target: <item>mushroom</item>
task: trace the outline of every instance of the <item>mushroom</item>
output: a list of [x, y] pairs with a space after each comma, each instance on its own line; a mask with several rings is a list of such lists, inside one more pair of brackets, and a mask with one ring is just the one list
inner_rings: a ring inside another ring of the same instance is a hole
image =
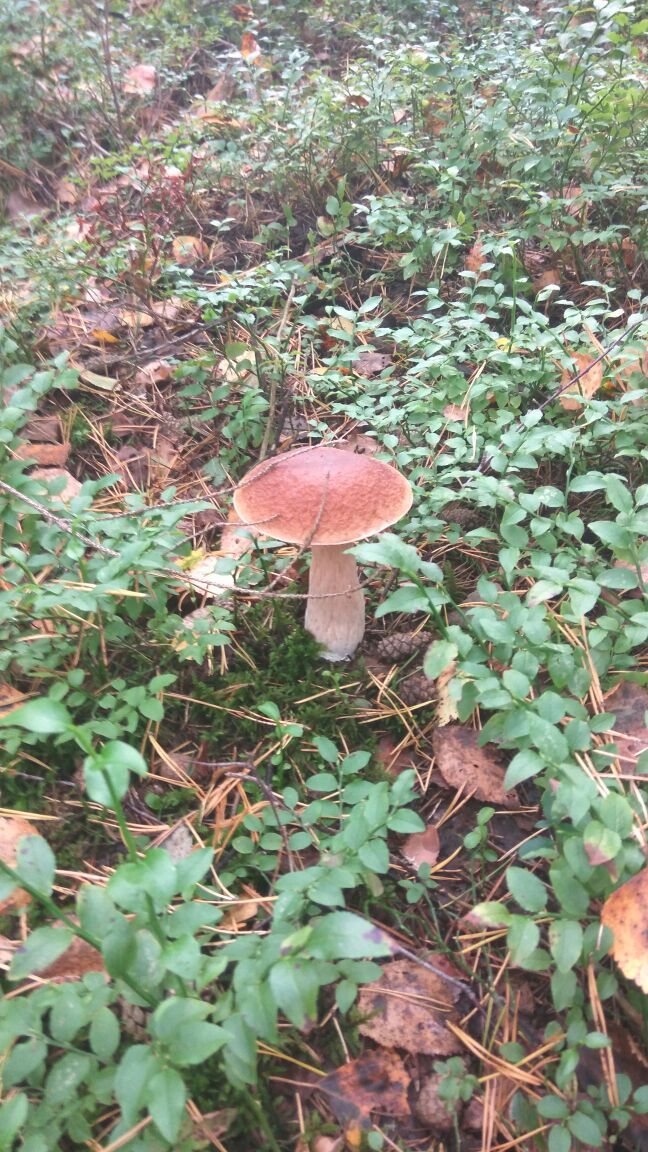
[[412, 503], [412, 492], [408, 481], [392, 467], [368, 456], [354, 454], [326, 445], [300, 448], [256, 465], [243, 479], [234, 493], [234, 506], [242, 521], [259, 533], [312, 550], [305, 627], [323, 647], [323, 657], [334, 662], [354, 654], [364, 635], [365, 619], [364, 594], [359, 587], [356, 560], [344, 550], [351, 544], [384, 530], [405, 515]]

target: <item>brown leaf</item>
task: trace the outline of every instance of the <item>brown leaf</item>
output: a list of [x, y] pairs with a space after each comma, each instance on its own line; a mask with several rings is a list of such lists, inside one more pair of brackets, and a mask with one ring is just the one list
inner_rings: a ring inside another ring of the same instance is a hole
[[252, 32], [247, 31], [242, 34], [240, 53], [244, 60], [249, 64], [253, 64], [256, 66], [264, 66], [260, 48]]
[[564, 369], [561, 378], [560, 386], [564, 387], [570, 380], [574, 376], [582, 372], [586, 373], [574, 384], [572, 389], [562, 394], [559, 398], [559, 402], [563, 409], [570, 411], [580, 411], [584, 405], [584, 400], [592, 398], [598, 391], [601, 386], [603, 378], [602, 363], [594, 364], [594, 359], [586, 354], [575, 352], [570, 352], [574, 367], [570, 369]]
[[65, 178], [61, 178], [57, 183], [55, 189], [56, 196], [59, 203], [68, 206], [76, 204], [79, 198], [79, 190], [72, 180]]
[[[358, 1011], [369, 1018], [359, 1025], [359, 1031], [385, 1048], [401, 1048], [414, 1054], [449, 1055], [461, 1051], [461, 1043], [445, 1025], [448, 1020], [458, 1023], [459, 1017], [453, 1006], [458, 992], [455, 987], [438, 975], [408, 959], [385, 963], [379, 981], [362, 987], [358, 999]], [[445, 958], [431, 954], [426, 958], [439, 967], [446, 963]]]
[[436, 711], [437, 727], [442, 728], [458, 718], [458, 700], [453, 697], [450, 692], [450, 685], [457, 672], [457, 664], [454, 660], [439, 676], [436, 681], [437, 700]]
[[[616, 690], [605, 697], [605, 710], [616, 715], [613, 732], [609, 735], [618, 749], [622, 771], [626, 773], [636, 772], [638, 757], [648, 749], [648, 729], [645, 724], [645, 714], [648, 709], [648, 691], [640, 686], [631, 682], [621, 684]], [[607, 751], [606, 745], [600, 750]]]
[[487, 260], [482, 243], [478, 240], [471, 248], [466, 255], [464, 263], [466, 270], [474, 273], [479, 276], [482, 266]]
[[189, 235], [182, 235], [174, 238], [172, 244], [172, 251], [173, 257], [176, 263], [182, 266], [190, 266], [201, 261], [206, 260], [209, 254], [209, 249], [207, 244], [203, 240], [198, 237]]
[[[39, 835], [36, 827], [20, 816], [0, 816], [0, 860], [14, 869], [17, 861], [17, 851], [20, 840], [26, 836]], [[0, 902], [0, 914], [23, 908], [31, 902], [31, 896], [22, 889], [17, 888]]]
[[13, 711], [23, 703], [28, 697], [23, 693], [7, 683], [0, 680], [0, 716], [6, 715]]
[[15, 451], [18, 459], [31, 461], [37, 464], [48, 467], [60, 467], [66, 463], [71, 447], [69, 443], [40, 443], [22, 442]]
[[423, 864], [433, 865], [437, 862], [440, 850], [440, 842], [437, 828], [433, 825], [428, 825], [425, 831], [409, 835], [401, 848], [402, 855], [413, 865], [416, 870]]
[[24, 434], [28, 441], [44, 443], [58, 443], [61, 439], [61, 426], [59, 416], [34, 416], [29, 420], [24, 429]]
[[52, 499], [63, 504], [67, 504], [79, 494], [82, 487], [81, 483], [72, 476], [69, 472], [64, 469], [55, 467], [35, 468], [30, 474], [30, 478], [39, 480], [45, 484], [65, 478], [65, 483], [61, 490], [52, 495]]
[[561, 282], [561, 278], [559, 270], [555, 268], [549, 268], [534, 279], [532, 283], [534, 291], [538, 293], [543, 289], [552, 285], [560, 286]]
[[601, 922], [613, 932], [614, 937], [610, 953], [625, 976], [637, 983], [644, 992], [648, 993], [648, 866], [643, 869], [613, 892], [604, 903], [601, 913]]
[[372, 1113], [392, 1115], [409, 1115], [408, 1090], [411, 1080], [401, 1058], [393, 1052], [379, 1050], [362, 1056], [349, 1062], [323, 1078], [317, 1084], [317, 1091], [326, 1094], [330, 1106], [338, 1121], [346, 1126], [354, 1122], [365, 1128], [370, 1126]]
[[37, 202], [31, 194], [23, 192], [14, 188], [7, 196], [4, 207], [6, 215], [11, 222], [19, 227], [35, 217], [39, 216], [47, 211], [46, 206]]
[[435, 1073], [426, 1077], [422, 1082], [418, 1093], [413, 1104], [414, 1115], [424, 1124], [439, 1133], [448, 1132], [452, 1129], [455, 1121], [455, 1109], [449, 1110], [447, 1102], [440, 1097], [439, 1088], [444, 1076], [440, 1073]]
[[514, 791], [507, 792], [504, 788], [505, 767], [491, 745], [481, 747], [478, 742], [479, 732], [463, 725], [454, 724], [435, 729], [432, 741], [437, 767], [448, 785], [456, 789], [463, 787], [478, 799], [511, 808], [519, 808], [519, 801]]
[[396, 776], [402, 771], [411, 769], [416, 762], [412, 751], [406, 747], [402, 747], [402, 741], [397, 741], [388, 733], [379, 738], [378, 744], [375, 755], [378, 762], [386, 773]]
[[389, 355], [376, 352], [363, 352], [353, 360], [353, 368], [354, 374], [369, 377], [377, 375], [392, 364], [392, 359]]
[[140, 63], [132, 67], [126, 72], [124, 82], [124, 91], [129, 94], [138, 95], [148, 95], [155, 89], [157, 76], [156, 68], [152, 65]]
[[223, 556], [237, 560], [247, 554], [254, 546], [254, 530], [249, 525], [242, 529], [242, 521], [232, 506], [228, 512], [227, 523], [222, 532], [221, 536], [219, 554]]
[[153, 383], [161, 383], [171, 379], [175, 367], [167, 361], [162, 359], [158, 359], [145, 364], [136, 372], [135, 379], [135, 384], [144, 386], [148, 386]]
[[89, 972], [106, 972], [101, 953], [88, 943], [75, 935], [66, 951], [51, 964], [47, 967], [38, 971], [39, 977], [58, 984], [80, 979]]

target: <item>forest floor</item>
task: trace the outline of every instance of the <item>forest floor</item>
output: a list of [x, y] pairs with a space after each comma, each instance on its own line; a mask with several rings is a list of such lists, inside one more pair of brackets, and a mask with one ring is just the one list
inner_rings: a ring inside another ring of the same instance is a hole
[[[631, 0], [567, 4], [368, 0], [236, 4], [183, 0], [0, 0], [0, 718], [6, 749], [0, 771], [0, 1149], [146, 1152], [224, 1150], [492, 1152], [648, 1149], [648, 843], [648, 674], [648, 255], [648, 23]], [[386, 533], [355, 548], [367, 601], [366, 637], [352, 659], [327, 663], [303, 625], [309, 553], [240, 528], [231, 493], [255, 462], [319, 442], [394, 465], [412, 484], [413, 508]]]

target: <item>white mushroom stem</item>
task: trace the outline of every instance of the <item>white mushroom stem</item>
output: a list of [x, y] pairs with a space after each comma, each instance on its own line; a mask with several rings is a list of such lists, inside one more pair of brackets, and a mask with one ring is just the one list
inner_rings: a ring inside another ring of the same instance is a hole
[[351, 544], [312, 546], [309, 590], [305, 618], [305, 627], [323, 647], [322, 658], [332, 661], [339, 661], [352, 655], [362, 640], [365, 627], [364, 592], [358, 588], [358, 571], [355, 559], [345, 551]]

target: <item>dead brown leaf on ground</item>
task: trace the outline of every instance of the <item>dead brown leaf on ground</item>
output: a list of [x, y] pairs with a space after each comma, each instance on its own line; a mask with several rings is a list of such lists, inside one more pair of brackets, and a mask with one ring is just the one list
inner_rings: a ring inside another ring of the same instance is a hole
[[601, 922], [612, 931], [614, 937], [610, 953], [624, 975], [635, 982], [643, 991], [648, 993], [648, 867], [645, 867], [611, 894], [604, 903], [601, 913]]
[[436, 729], [433, 734], [432, 742], [436, 765], [447, 785], [457, 789], [462, 788], [479, 799], [509, 808], [519, 808], [519, 801], [515, 792], [504, 790], [505, 766], [492, 745], [479, 746], [479, 732], [463, 725], [452, 724]]
[[6, 715], [14, 710], [18, 707], [27, 699], [27, 695], [5, 682], [0, 682], [0, 716]]
[[424, 864], [432, 866], [437, 862], [440, 850], [440, 843], [439, 834], [435, 825], [429, 825], [423, 832], [410, 834], [404, 843], [401, 849], [402, 854], [413, 866], [416, 870]]
[[27, 440], [33, 442], [53, 444], [58, 443], [62, 438], [61, 422], [59, 416], [34, 416], [27, 423], [23, 431]]
[[57, 443], [45, 442], [41, 443], [23, 442], [16, 448], [16, 455], [18, 459], [32, 462], [45, 467], [62, 467], [67, 461], [72, 446], [68, 443]]
[[[385, 1048], [401, 1048], [414, 1054], [449, 1055], [460, 1052], [462, 1048], [460, 1041], [446, 1026], [447, 1021], [458, 1022], [459, 1018], [454, 1006], [458, 990], [441, 976], [407, 959], [385, 963], [379, 980], [362, 988], [359, 994], [357, 1006], [360, 1013], [368, 1018], [359, 1026], [359, 1031]], [[431, 954], [426, 958], [438, 967], [448, 963], [444, 957]], [[453, 978], [460, 979], [462, 974], [456, 971]]]
[[401, 1058], [394, 1052], [379, 1050], [362, 1056], [345, 1064], [319, 1081], [316, 1086], [318, 1093], [323, 1093], [338, 1121], [346, 1126], [356, 1123], [363, 1127], [370, 1126], [372, 1113], [387, 1115], [409, 1115], [408, 1091], [411, 1079]]
[[596, 364], [593, 357], [586, 354], [569, 351], [573, 364], [573, 368], [565, 368], [562, 373], [560, 386], [564, 388], [575, 375], [584, 374], [574, 383], [573, 387], [559, 397], [559, 402], [562, 408], [568, 411], [580, 411], [583, 407], [584, 401], [590, 399], [597, 393], [601, 386], [603, 378], [603, 368], [601, 363]]
[[[622, 684], [604, 699], [606, 711], [614, 713], [616, 718], [612, 732], [607, 735], [613, 740], [617, 749], [622, 772], [631, 773], [636, 772], [639, 755], [648, 750], [648, 729], [645, 723], [645, 715], [648, 710], [648, 691], [639, 685], [631, 682], [627, 682]], [[600, 751], [607, 751], [609, 746], [605, 745]]]
[[[17, 852], [22, 837], [38, 835], [38, 831], [36, 827], [20, 816], [0, 816], [0, 860], [10, 867], [15, 869], [17, 861]], [[0, 902], [0, 914], [22, 909], [31, 902], [31, 896], [21, 888], [14, 890]]]
[[353, 362], [353, 370], [355, 374], [368, 377], [372, 377], [378, 374], [393, 363], [390, 355], [376, 352], [365, 352], [358, 355]]
[[209, 254], [209, 249], [207, 243], [197, 236], [185, 235], [175, 237], [172, 243], [172, 255], [176, 263], [182, 266], [190, 266], [201, 261], [206, 260]]
[[80, 937], [74, 936], [67, 950], [51, 964], [47, 967], [38, 971], [39, 977], [58, 984], [80, 979], [89, 972], [106, 972], [101, 953]]
[[157, 72], [155, 67], [149, 64], [142, 63], [132, 66], [126, 73], [124, 80], [124, 91], [129, 94], [136, 95], [148, 95], [155, 89], [157, 80]]
[[455, 1111], [448, 1109], [446, 1101], [439, 1096], [439, 1088], [443, 1078], [442, 1073], [435, 1073], [428, 1076], [422, 1081], [417, 1095], [414, 1100], [412, 1110], [417, 1119], [428, 1127], [439, 1133], [449, 1132], [453, 1127], [455, 1120]]

